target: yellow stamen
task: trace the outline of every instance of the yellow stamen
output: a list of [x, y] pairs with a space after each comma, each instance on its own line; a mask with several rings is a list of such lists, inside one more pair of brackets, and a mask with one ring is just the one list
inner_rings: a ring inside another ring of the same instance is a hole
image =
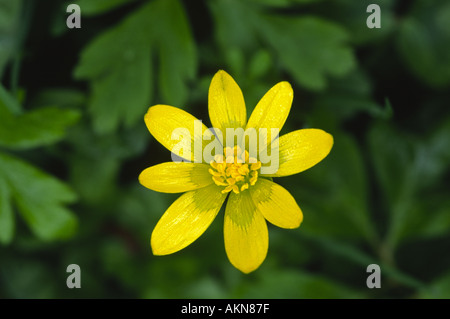
[[244, 190], [249, 188], [249, 184], [247, 183], [246, 183], [242, 185], [240, 190], [243, 191], [244, 191]]
[[217, 167], [218, 165], [213, 159], [210, 163], [210, 164], [212, 168], [217, 170]]
[[238, 172], [242, 175], [245, 175], [249, 173], [248, 164], [244, 164], [244, 165], [238, 168]]
[[209, 171], [211, 175], [216, 176], [222, 176], [222, 175], [221, 173], [210, 168]]
[[250, 157], [248, 151], [242, 149], [238, 146], [233, 147], [235, 148], [228, 147], [224, 149], [224, 156], [219, 154], [215, 156], [213, 161], [209, 162], [211, 167], [209, 171], [215, 184], [219, 186], [225, 186], [222, 191], [222, 193], [228, 193], [232, 191], [237, 194], [240, 192], [244, 191], [255, 184], [258, 178], [258, 171], [261, 167], [261, 162], [256, 159], [257, 158]]
[[226, 193], [230, 192], [233, 188], [233, 185], [229, 185], [223, 189], [222, 192], [222, 193]]
[[219, 154], [217, 155], [215, 155], [214, 160], [216, 163], [222, 163], [224, 162], [223, 158], [224, 159], [223, 155]]
[[251, 176], [251, 178], [249, 180], [251, 186], [255, 185], [256, 182], [258, 177], [258, 172], [256, 171], [252, 171]]
[[213, 180], [216, 184], [217, 185], [222, 186], [226, 186], [229, 184], [224, 181], [223, 177], [213, 176]]
[[258, 162], [252, 163], [251, 166], [251, 170], [257, 170], [261, 168], [261, 163], [259, 160]]

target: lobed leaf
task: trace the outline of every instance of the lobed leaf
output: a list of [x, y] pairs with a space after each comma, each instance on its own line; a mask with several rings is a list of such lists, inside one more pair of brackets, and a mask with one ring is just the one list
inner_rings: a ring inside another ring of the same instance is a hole
[[77, 218], [64, 206], [74, 201], [76, 197], [69, 187], [60, 181], [25, 162], [13, 156], [2, 153], [0, 153], [0, 195], [3, 199], [0, 208], [0, 228], [5, 229], [6, 233], [1, 236], [2, 242], [6, 243], [11, 240], [12, 225], [11, 216], [12, 207], [10, 202], [13, 202], [21, 215], [34, 234], [41, 239], [46, 240], [64, 239], [73, 235], [77, 226]]

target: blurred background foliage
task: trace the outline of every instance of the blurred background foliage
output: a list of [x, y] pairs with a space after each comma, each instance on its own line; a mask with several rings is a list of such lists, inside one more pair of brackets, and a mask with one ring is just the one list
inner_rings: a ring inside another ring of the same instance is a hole
[[[443, 0], [321, 0], [216, 0], [204, 1], [158, 0], [77, 0], [82, 12], [81, 29], [66, 28], [68, 1], [0, 0], [0, 215], [0, 298], [450, 298], [450, 2]], [[303, 173], [277, 181], [294, 195], [305, 215], [301, 228], [287, 231], [269, 225], [270, 245], [267, 259], [257, 271], [246, 276], [231, 266], [223, 249], [222, 212], [202, 237], [186, 249], [167, 257], [152, 256], [148, 240], [157, 221], [177, 195], [161, 194], [146, 189], [137, 182], [138, 174], [147, 167], [170, 159], [170, 154], [150, 136], [142, 119], [149, 105], [161, 103], [177, 106], [208, 122], [207, 93], [210, 80], [217, 69], [226, 69], [243, 89], [249, 114], [261, 96], [278, 81], [287, 80], [292, 84], [296, 95], [284, 132], [313, 126], [332, 133], [336, 141], [331, 153], [322, 163]], [[373, 262], [382, 266], [382, 289], [366, 288], [366, 267]], [[66, 288], [66, 267], [73, 262], [81, 267], [82, 289]], [[372, 2], [381, 6], [381, 29], [370, 29], [366, 27], [367, 7]]]

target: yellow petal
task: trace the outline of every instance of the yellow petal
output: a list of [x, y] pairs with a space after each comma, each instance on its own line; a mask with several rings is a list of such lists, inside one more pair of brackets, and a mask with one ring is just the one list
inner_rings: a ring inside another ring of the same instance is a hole
[[250, 128], [254, 128], [257, 130], [261, 128], [265, 128], [270, 130], [270, 128], [277, 128], [281, 130], [289, 114], [293, 99], [293, 91], [291, 85], [287, 82], [283, 81], [272, 87], [262, 98], [258, 103], [250, 116], [246, 129]]
[[[238, 85], [230, 75], [221, 69], [214, 76], [209, 87], [208, 104], [209, 115], [213, 127], [221, 130], [225, 139], [226, 128], [244, 128], [247, 121], [245, 104], [243, 95]], [[223, 140], [223, 144], [225, 145], [227, 140]]]
[[333, 136], [324, 131], [319, 129], [302, 129], [281, 136], [279, 139], [279, 167], [277, 172], [270, 174], [263, 174], [261, 169], [261, 175], [277, 177], [295, 174], [303, 171], [317, 164], [328, 155], [333, 145]]
[[139, 179], [140, 183], [144, 186], [155, 191], [167, 193], [176, 193], [190, 191], [207, 186], [213, 183], [211, 175], [209, 172], [209, 165], [197, 163], [167, 162], [147, 168], [140, 174]]
[[303, 219], [303, 215], [295, 200], [287, 190], [281, 186], [268, 180], [261, 178], [254, 186], [249, 189], [252, 198], [257, 208], [263, 215], [265, 219], [276, 226], [283, 228], [288, 228], [290, 229], [299, 227], [299, 226]]
[[232, 265], [243, 272], [248, 274], [258, 268], [264, 260], [266, 256], [268, 248], [268, 229], [264, 217], [256, 208], [248, 191], [237, 194], [231, 193], [226, 206], [224, 225], [224, 237], [226, 253]]
[[226, 197], [215, 184], [193, 191], [188, 192], [179, 197], [166, 211], [157, 224], [151, 236], [151, 244], [152, 250], [155, 255], [164, 255], [176, 252], [184, 248], [200, 237], [213, 221], [220, 209]]
[[[178, 108], [166, 105], [156, 105], [149, 108], [144, 118], [146, 124], [148, 129], [155, 139], [172, 152], [181, 157], [189, 161], [194, 161], [199, 163], [203, 162], [202, 155], [202, 151], [205, 145], [212, 141], [202, 140], [202, 136], [207, 128], [202, 122], [201, 126], [199, 120], [190, 114]], [[197, 126], [194, 124], [197, 119]]]

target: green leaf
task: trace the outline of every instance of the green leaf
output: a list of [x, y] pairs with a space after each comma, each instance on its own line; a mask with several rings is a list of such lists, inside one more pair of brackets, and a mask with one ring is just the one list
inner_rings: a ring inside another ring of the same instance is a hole
[[361, 294], [354, 291], [342, 285], [324, 277], [297, 271], [288, 270], [280, 271], [273, 269], [270, 271], [264, 271], [262, 268], [257, 274], [259, 279], [256, 283], [250, 286], [241, 298], [262, 299], [289, 299], [294, 298], [307, 299], [326, 298], [324, 299], [349, 298], [361, 298]]
[[80, 0], [76, 2], [81, 8], [82, 15], [91, 16], [102, 14], [117, 8], [123, 5], [131, 3], [137, 0]]
[[[77, 154], [71, 161], [71, 168], [70, 181], [82, 200], [91, 205], [96, 204], [100, 207], [106, 207], [106, 205], [111, 204], [111, 198], [115, 193], [117, 186], [116, 176], [117, 176], [120, 166], [120, 161], [116, 158], [95, 158], [84, 156]], [[91, 182], [95, 179], [95, 183]]]
[[[406, 273], [394, 267], [388, 263], [386, 263], [374, 258], [363, 251], [357, 248], [354, 244], [350, 244], [343, 241], [336, 240], [335, 238], [329, 238], [315, 234], [308, 234], [306, 237], [313, 240], [318, 243], [330, 253], [343, 257], [365, 267], [371, 264], [379, 264], [383, 270], [383, 273], [395, 281], [416, 289], [421, 289], [426, 286], [420, 281]], [[304, 233], [301, 237], [305, 237]]]
[[18, 100], [16, 100], [0, 83], [0, 115], [4, 116], [8, 116], [7, 112], [8, 113], [16, 115], [18, 115], [22, 112], [22, 108]]
[[414, 169], [418, 171], [418, 181], [417, 186], [418, 190], [413, 198], [413, 208], [408, 214], [408, 224], [404, 226], [403, 236], [418, 237], [418, 236], [433, 237], [446, 234], [450, 231], [450, 205], [445, 178], [450, 160], [450, 118], [442, 122], [434, 131], [430, 136], [417, 143], [416, 159]]
[[144, 7], [126, 18], [122, 23], [100, 35], [83, 50], [80, 62], [75, 70], [74, 77], [81, 79], [91, 79], [92, 94], [90, 105], [90, 111], [94, 119], [94, 126], [98, 132], [105, 133], [114, 130], [118, 125], [120, 120], [124, 120], [127, 124], [134, 123], [145, 110], [149, 103], [151, 91], [150, 65], [150, 56], [149, 45], [145, 33], [147, 23], [145, 19], [148, 14], [148, 7]]
[[152, 98], [153, 77], [152, 56], [158, 56], [159, 62], [159, 88], [163, 100], [169, 104], [180, 105], [186, 100], [188, 94], [186, 81], [193, 78], [196, 67], [195, 49], [187, 20], [183, 9], [178, 0], [159, 0], [150, 2], [128, 16], [116, 26], [109, 29], [93, 40], [82, 52], [81, 59], [74, 72], [76, 78], [90, 80], [92, 91], [90, 109], [94, 122], [94, 127], [98, 133], [107, 133], [116, 130], [122, 121], [128, 127], [132, 125], [143, 116]]
[[448, 115], [447, 118], [436, 128], [427, 144], [430, 146], [430, 150], [435, 156], [441, 160], [437, 163], [437, 174], [440, 174], [446, 168], [448, 168], [448, 163], [450, 160], [450, 118]]
[[19, 116], [15, 116], [3, 111], [0, 104], [0, 145], [15, 149], [23, 149], [52, 144], [53, 143], [60, 140], [64, 137], [67, 126], [74, 124], [80, 118], [80, 113], [74, 110], [55, 108], [57, 107], [47, 107], [34, 110]]
[[412, 213], [410, 219], [414, 219], [414, 223], [410, 226], [406, 235], [417, 237], [431, 237], [444, 236], [450, 232], [450, 200], [447, 199], [448, 195], [444, 192], [443, 194], [433, 195], [423, 199], [416, 204], [415, 210], [410, 213]]
[[0, 178], [0, 243], [6, 244], [10, 243], [13, 237], [14, 229], [14, 221], [13, 214], [11, 206], [11, 197], [10, 192], [6, 183], [6, 181]]
[[409, 140], [400, 132], [395, 131], [391, 126], [383, 123], [379, 123], [371, 128], [368, 135], [369, 145], [377, 179], [381, 186], [390, 204], [393, 205], [396, 201], [407, 189], [416, 187], [409, 182], [410, 179], [414, 179], [412, 167], [414, 158], [414, 144]]
[[73, 235], [77, 225], [77, 218], [63, 205], [73, 202], [77, 196], [63, 183], [51, 176], [39, 170], [25, 162], [12, 156], [0, 152], [0, 180], [3, 185], [8, 185], [11, 196], [18, 210], [30, 228], [36, 236], [44, 240], [64, 239]]
[[387, 119], [393, 114], [388, 103], [384, 108], [372, 100], [372, 86], [370, 80], [367, 75], [360, 70], [356, 70], [341, 78], [331, 78], [329, 87], [326, 92], [317, 97], [315, 109], [325, 108], [324, 112], [332, 112], [336, 119], [340, 122], [351, 118], [363, 112], [378, 118]]
[[10, 59], [17, 48], [19, 39], [20, 39], [19, 32], [21, 20], [22, 6], [22, 0], [11, 1], [5, 0], [0, 0], [0, 79], [1, 79], [5, 68]]
[[375, 173], [384, 202], [389, 224], [386, 240], [387, 249], [393, 252], [400, 241], [409, 237], [428, 236], [436, 236], [448, 232], [450, 225], [447, 195], [444, 182], [445, 173], [448, 168], [449, 131], [450, 126], [445, 124], [432, 136], [422, 141], [408, 136], [386, 124], [377, 124], [369, 131], [368, 140]]
[[[66, 157], [66, 161], [70, 164], [70, 183], [84, 202], [101, 208], [107, 210], [109, 205], [117, 205], [116, 202], [111, 202], [110, 198], [116, 196], [118, 189], [120, 185], [117, 181], [117, 175], [121, 167], [121, 163], [125, 160], [142, 153], [148, 142], [149, 135], [145, 126], [141, 126], [128, 130], [122, 130], [120, 134], [116, 133], [100, 136], [91, 131], [87, 125], [80, 125], [71, 131], [68, 140], [73, 146], [73, 151]], [[128, 176], [135, 184], [137, 176]]]
[[35, 95], [30, 103], [34, 107], [43, 107], [51, 105], [55, 105], [62, 108], [82, 108], [86, 103], [86, 96], [84, 92], [80, 90], [72, 88], [50, 88], [42, 90]]
[[269, 53], [265, 50], [259, 50], [259, 51], [255, 53], [250, 62], [250, 64], [248, 67], [248, 77], [255, 79], [255, 80], [261, 77], [266, 74], [269, 70], [271, 66], [271, 57]]
[[416, 1], [411, 15], [403, 20], [400, 26], [397, 42], [398, 49], [406, 64], [415, 75], [429, 85], [433, 87], [446, 87], [450, 82], [450, 52], [447, 45], [450, 41], [450, 3], [439, 1], [426, 1]]
[[297, 186], [291, 188], [305, 216], [305, 221], [302, 226], [304, 232], [326, 236], [340, 236], [350, 238], [364, 238], [373, 244], [376, 240], [376, 235], [367, 204], [368, 198], [367, 176], [362, 155], [355, 141], [350, 136], [333, 132], [334, 140], [333, 148], [325, 160], [321, 163], [302, 173], [302, 178], [297, 178]]
[[141, 56], [127, 64], [113, 70], [107, 76], [97, 79], [92, 82], [92, 90], [91, 111], [94, 117], [94, 124], [96, 129], [100, 132], [110, 132], [117, 126], [119, 121], [123, 120], [127, 126], [135, 123], [140, 116], [145, 113], [145, 108], [148, 104], [150, 99], [150, 60], [145, 57], [146, 49], [139, 52]]
[[324, 0], [252, 0], [251, 1], [257, 3], [255, 4], [265, 5], [270, 7], [281, 8], [292, 6], [298, 4], [308, 4], [322, 1]]
[[[336, 22], [347, 30], [350, 35], [349, 41], [357, 45], [366, 45], [370, 43], [376, 44], [383, 49], [383, 45], [379, 43], [394, 31], [396, 21], [395, 0], [379, 0], [375, 1], [369, 0], [362, 0], [358, 1], [350, 0], [335, 0], [333, 1], [327, 1], [323, 2], [320, 11], [325, 19]], [[367, 27], [367, 19], [372, 13], [366, 11], [370, 4], [377, 4], [380, 8], [380, 23], [381, 27], [372, 29]], [[373, 47], [373, 51], [377, 51], [378, 47]]]
[[180, 106], [185, 102], [188, 96], [188, 92], [187, 81], [194, 79], [197, 66], [195, 46], [193, 41], [189, 24], [184, 9], [178, 0], [159, 0], [156, 4], [154, 13], [159, 32], [155, 32], [156, 38], [156, 45], [160, 63], [159, 78], [160, 92], [164, 101], [169, 104]]
[[248, 14], [250, 9], [247, 6], [245, 1], [227, 0], [218, 0], [216, 1], [209, 1], [208, 3], [213, 14], [215, 26], [215, 37], [218, 41], [221, 47], [225, 52], [235, 50], [249, 51], [253, 49], [257, 42], [257, 35], [254, 28], [250, 22]]
[[221, 46], [226, 50], [237, 48], [248, 51], [254, 50], [258, 44], [257, 39], [259, 39], [273, 51], [283, 70], [292, 75], [298, 83], [311, 90], [321, 90], [326, 87], [327, 76], [332, 75], [340, 77], [348, 73], [355, 65], [355, 60], [352, 50], [347, 43], [349, 39], [348, 33], [339, 25], [315, 16], [307, 16], [295, 17], [286, 15], [268, 14], [255, 4], [234, 0], [222, 0], [212, 3], [212, 9], [217, 21], [217, 37]]
[[[54, 271], [55, 264], [51, 264], [48, 260], [41, 257], [21, 256], [19, 254], [3, 257], [0, 266], [0, 282], [2, 282], [2, 293], [6, 293], [6, 295], [16, 299], [47, 299], [54, 298], [57, 294], [57, 288], [62, 285], [57, 272]], [[64, 280], [64, 276], [60, 279]]]
[[78, 111], [71, 109], [63, 109], [55, 107], [45, 107], [32, 110], [26, 113], [21, 113], [21, 107], [17, 101], [0, 85], [0, 146], [16, 149], [22, 149], [51, 144], [63, 138], [67, 127], [73, 124], [79, 119], [80, 115]]
[[326, 86], [326, 75], [343, 76], [355, 66], [355, 62], [352, 50], [346, 43], [348, 39], [348, 33], [338, 25], [316, 17], [306, 17], [296, 18], [272, 16], [261, 17], [258, 23], [260, 30], [260, 34], [276, 52], [281, 63], [286, 71], [292, 75], [298, 83], [309, 89], [316, 90], [323, 90]]
[[203, 277], [198, 280], [192, 281], [190, 285], [185, 288], [186, 293], [184, 294], [190, 298], [197, 299], [207, 298], [210, 299], [226, 299], [228, 296], [222, 285], [220, 283], [217, 278], [213, 277]]
[[419, 173], [417, 169], [419, 167], [415, 153], [414, 144], [399, 132], [396, 131], [386, 124], [377, 124], [369, 131], [368, 140], [376, 178], [380, 186], [381, 195], [384, 200], [387, 211], [383, 211], [388, 217], [389, 226], [386, 238], [388, 249], [392, 251], [397, 244], [405, 227], [410, 212], [413, 207], [412, 202], [412, 198], [417, 188]]
[[436, 280], [430, 285], [427, 288], [422, 290], [419, 295], [419, 298], [436, 299], [450, 299], [450, 273], [447, 273], [447, 274], [441, 277]]
[[149, 230], [148, 225], [156, 224], [162, 214], [171, 203], [174, 198], [170, 195], [150, 191], [140, 185], [136, 185], [123, 194], [123, 198], [117, 206], [116, 217], [120, 225], [124, 225], [127, 229], [133, 229], [133, 233], [144, 241], [143, 244], [147, 244], [146, 239], [147, 239]]

